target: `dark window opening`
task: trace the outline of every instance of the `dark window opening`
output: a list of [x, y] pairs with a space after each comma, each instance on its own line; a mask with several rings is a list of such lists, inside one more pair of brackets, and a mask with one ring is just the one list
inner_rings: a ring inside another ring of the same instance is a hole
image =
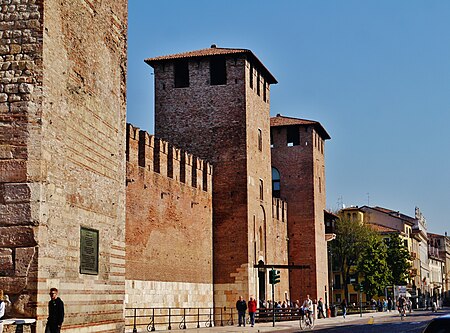
[[259, 151], [262, 151], [262, 130], [260, 129], [258, 129], [258, 147]]
[[253, 66], [254, 65], [250, 64], [250, 88], [253, 88]]
[[180, 161], [180, 182], [185, 183], [186, 179], [186, 155], [184, 151], [181, 152]]
[[206, 161], [203, 161], [203, 178], [202, 182], [203, 186], [203, 191], [207, 191], [208, 189], [208, 165]]
[[226, 71], [226, 61], [224, 57], [215, 57], [210, 59], [210, 79], [211, 85], [222, 85], [226, 84], [227, 80]]
[[174, 80], [175, 88], [189, 87], [189, 74], [188, 61], [186, 60], [180, 60], [174, 63]]
[[258, 72], [257, 79], [257, 95], [260, 96], [260, 75]]
[[270, 135], [270, 147], [273, 148], [274, 146], [273, 135], [271, 130]]
[[261, 178], [259, 181], [259, 188], [260, 200], [263, 200], [264, 196], [264, 190], [263, 181]]
[[167, 158], [167, 175], [169, 178], [173, 178], [173, 146], [169, 145], [168, 149]]
[[300, 144], [299, 131], [299, 130], [298, 126], [290, 126], [292, 127], [287, 127], [287, 145], [290, 146], [295, 146]]
[[280, 174], [278, 170], [276, 168], [272, 167], [272, 196], [276, 198], [280, 198]]
[[195, 157], [193, 157], [192, 162], [192, 169], [191, 173], [192, 177], [192, 184], [191, 182], [192, 187], [197, 187], [197, 158]]
[[266, 83], [265, 79], [264, 78], [263, 89], [263, 101], [266, 102], [267, 100], [267, 95], [266, 88], [267, 90]]

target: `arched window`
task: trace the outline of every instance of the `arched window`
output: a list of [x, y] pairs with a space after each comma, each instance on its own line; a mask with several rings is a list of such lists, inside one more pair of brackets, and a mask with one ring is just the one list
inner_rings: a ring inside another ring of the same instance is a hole
[[272, 167], [272, 196], [278, 198], [280, 198], [280, 174], [278, 170], [276, 168]]

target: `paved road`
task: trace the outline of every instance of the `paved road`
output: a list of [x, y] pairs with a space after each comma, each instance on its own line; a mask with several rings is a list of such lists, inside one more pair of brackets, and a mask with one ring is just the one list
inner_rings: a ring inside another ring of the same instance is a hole
[[[317, 320], [313, 332], [324, 332], [341, 333], [345, 332], [358, 333], [420, 333], [429, 321], [435, 317], [446, 313], [450, 313], [450, 309], [447, 308], [436, 314], [429, 311], [416, 311], [407, 315], [404, 321], [401, 321], [398, 312], [366, 313], [361, 317], [358, 315], [351, 315], [344, 319], [341, 317], [330, 318]], [[198, 329], [192, 328], [185, 330], [161, 330], [157, 329], [156, 333], [162, 332], [191, 333], [209, 333], [213, 332], [232, 333], [244, 333], [248, 332], [253, 333], [271, 332], [290, 333], [296, 333], [305, 332], [300, 330], [297, 321], [289, 322], [277, 322], [274, 328], [271, 323], [257, 324], [253, 328], [248, 326], [244, 327], [230, 326], [203, 328]], [[137, 332], [147, 332], [144, 327], [139, 327]], [[126, 332], [132, 332], [131, 328], [127, 328]]]

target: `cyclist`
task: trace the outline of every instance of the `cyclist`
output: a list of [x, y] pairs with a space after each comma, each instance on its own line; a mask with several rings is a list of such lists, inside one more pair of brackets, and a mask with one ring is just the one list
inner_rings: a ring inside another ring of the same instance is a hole
[[401, 294], [398, 300], [398, 310], [401, 316], [406, 316], [405, 306], [406, 304], [406, 298], [402, 295]]
[[312, 320], [311, 314], [313, 313], [313, 303], [311, 299], [310, 300], [310, 296], [308, 293], [307, 297], [303, 303], [303, 309], [305, 314], [310, 323], [312, 323], [313, 318]]

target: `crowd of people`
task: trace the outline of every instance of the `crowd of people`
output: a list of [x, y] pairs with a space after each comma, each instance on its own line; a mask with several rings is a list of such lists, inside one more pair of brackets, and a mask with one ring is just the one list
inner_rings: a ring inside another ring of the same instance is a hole
[[241, 295], [236, 302], [236, 307], [238, 314], [238, 326], [246, 326], [246, 312], [248, 310], [251, 327], [253, 327], [255, 323], [255, 315], [258, 308], [260, 312], [269, 311], [273, 309], [278, 312], [289, 312], [286, 310], [295, 309], [295, 313], [311, 315], [314, 311], [313, 304], [317, 304], [317, 308], [318, 318], [325, 318], [323, 299], [321, 297], [318, 301], [310, 299], [310, 295], [307, 295], [306, 299], [301, 303], [298, 299], [294, 302], [287, 300], [274, 302], [270, 300], [259, 300], [259, 308], [256, 300], [252, 295], [247, 303]]

